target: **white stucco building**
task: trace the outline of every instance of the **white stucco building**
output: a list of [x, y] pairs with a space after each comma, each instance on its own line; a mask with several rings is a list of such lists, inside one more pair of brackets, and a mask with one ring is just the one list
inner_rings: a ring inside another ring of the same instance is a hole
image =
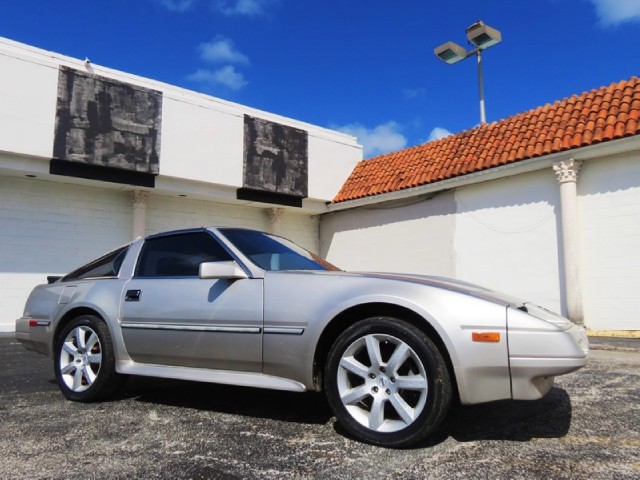
[[326, 212], [326, 203], [334, 197], [357, 162], [362, 159], [362, 150], [353, 137], [212, 97], [102, 67], [0, 38], [0, 229], [0, 331], [12, 331], [30, 290], [51, 274], [64, 273], [137, 236], [170, 229], [208, 225], [236, 225], [281, 232], [309, 249], [318, 250], [318, 214]]
[[640, 319], [633, 300], [640, 284], [640, 79], [632, 78], [459, 134], [359, 163], [321, 221], [321, 252], [328, 260], [351, 270], [394, 270], [450, 276], [487, 286], [531, 300], [585, 324], [594, 333], [617, 332], [640, 336]]
[[366, 160], [354, 137], [162, 83], [102, 67], [0, 38], [0, 231], [0, 331], [12, 331], [31, 288], [52, 274], [61, 274], [137, 236], [171, 229], [208, 225], [237, 225], [280, 233], [347, 270], [399, 271], [457, 277], [523, 297], [584, 323], [593, 332], [640, 336], [640, 320], [633, 301], [640, 279], [640, 80], [632, 78], [439, 140]]

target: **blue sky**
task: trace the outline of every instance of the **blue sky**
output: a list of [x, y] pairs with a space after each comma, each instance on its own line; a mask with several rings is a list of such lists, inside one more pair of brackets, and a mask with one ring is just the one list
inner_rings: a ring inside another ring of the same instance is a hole
[[86, 0], [80, 2], [31, 0], [4, 1], [0, 7], [0, 36], [109, 67], [202, 92], [267, 111], [354, 134], [365, 147], [365, 157], [422, 143], [450, 132], [457, 133], [479, 124], [476, 63], [473, 58], [450, 66], [435, 58], [432, 50], [447, 39], [466, 46], [465, 29], [479, 19], [502, 31], [503, 42], [484, 52], [484, 68], [487, 121], [495, 121], [565, 97], [640, 74], [640, 0], [459, 0], [450, 2], [423, 0]]

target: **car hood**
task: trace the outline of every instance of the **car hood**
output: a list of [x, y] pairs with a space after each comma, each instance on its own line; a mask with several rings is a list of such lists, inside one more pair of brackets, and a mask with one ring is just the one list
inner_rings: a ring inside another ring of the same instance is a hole
[[460, 280], [444, 277], [437, 276], [385, 273], [365, 273], [365, 275], [382, 278], [418, 283], [461, 293], [481, 298], [494, 302], [506, 305], [520, 306], [525, 303], [522, 299], [478, 285]]
[[408, 282], [446, 290], [472, 296], [503, 305], [508, 306], [520, 307], [525, 303], [522, 299], [496, 291], [474, 284], [455, 279], [445, 277], [413, 274], [390, 273], [382, 272], [356, 272], [334, 271], [305, 271], [305, 273], [312, 273], [317, 275], [343, 277], [353, 277], [377, 279], [395, 281]]

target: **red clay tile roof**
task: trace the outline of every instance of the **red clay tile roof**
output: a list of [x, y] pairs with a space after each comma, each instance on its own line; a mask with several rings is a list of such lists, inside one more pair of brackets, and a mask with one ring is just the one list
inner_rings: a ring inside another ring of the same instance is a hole
[[621, 138], [640, 134], [640, 78], [633, 77], [627, 80], [577, 95], [495, 122], [424, 144], [360, 161], [332, 202], [336, 203], [411, 188], [511, 163]]

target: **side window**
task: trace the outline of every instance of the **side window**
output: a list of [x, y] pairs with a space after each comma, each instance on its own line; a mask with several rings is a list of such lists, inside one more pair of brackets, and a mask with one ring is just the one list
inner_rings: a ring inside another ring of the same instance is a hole
[[209, 234], [205, 232], [196, 232], [147, 239], [141, 250], [135, 275], [137, 277], [170, 277], [199, 276], [199, 263], [228, 260], [233, 259], [216, 240]]
[[91, 278], [110, 278], [118, 276], [120, 268], [128, 250], [129, 246], [125, 246], [109, 253], [92, 262], [81, 267], [66, 275], [61, 281], [67, 281]]

